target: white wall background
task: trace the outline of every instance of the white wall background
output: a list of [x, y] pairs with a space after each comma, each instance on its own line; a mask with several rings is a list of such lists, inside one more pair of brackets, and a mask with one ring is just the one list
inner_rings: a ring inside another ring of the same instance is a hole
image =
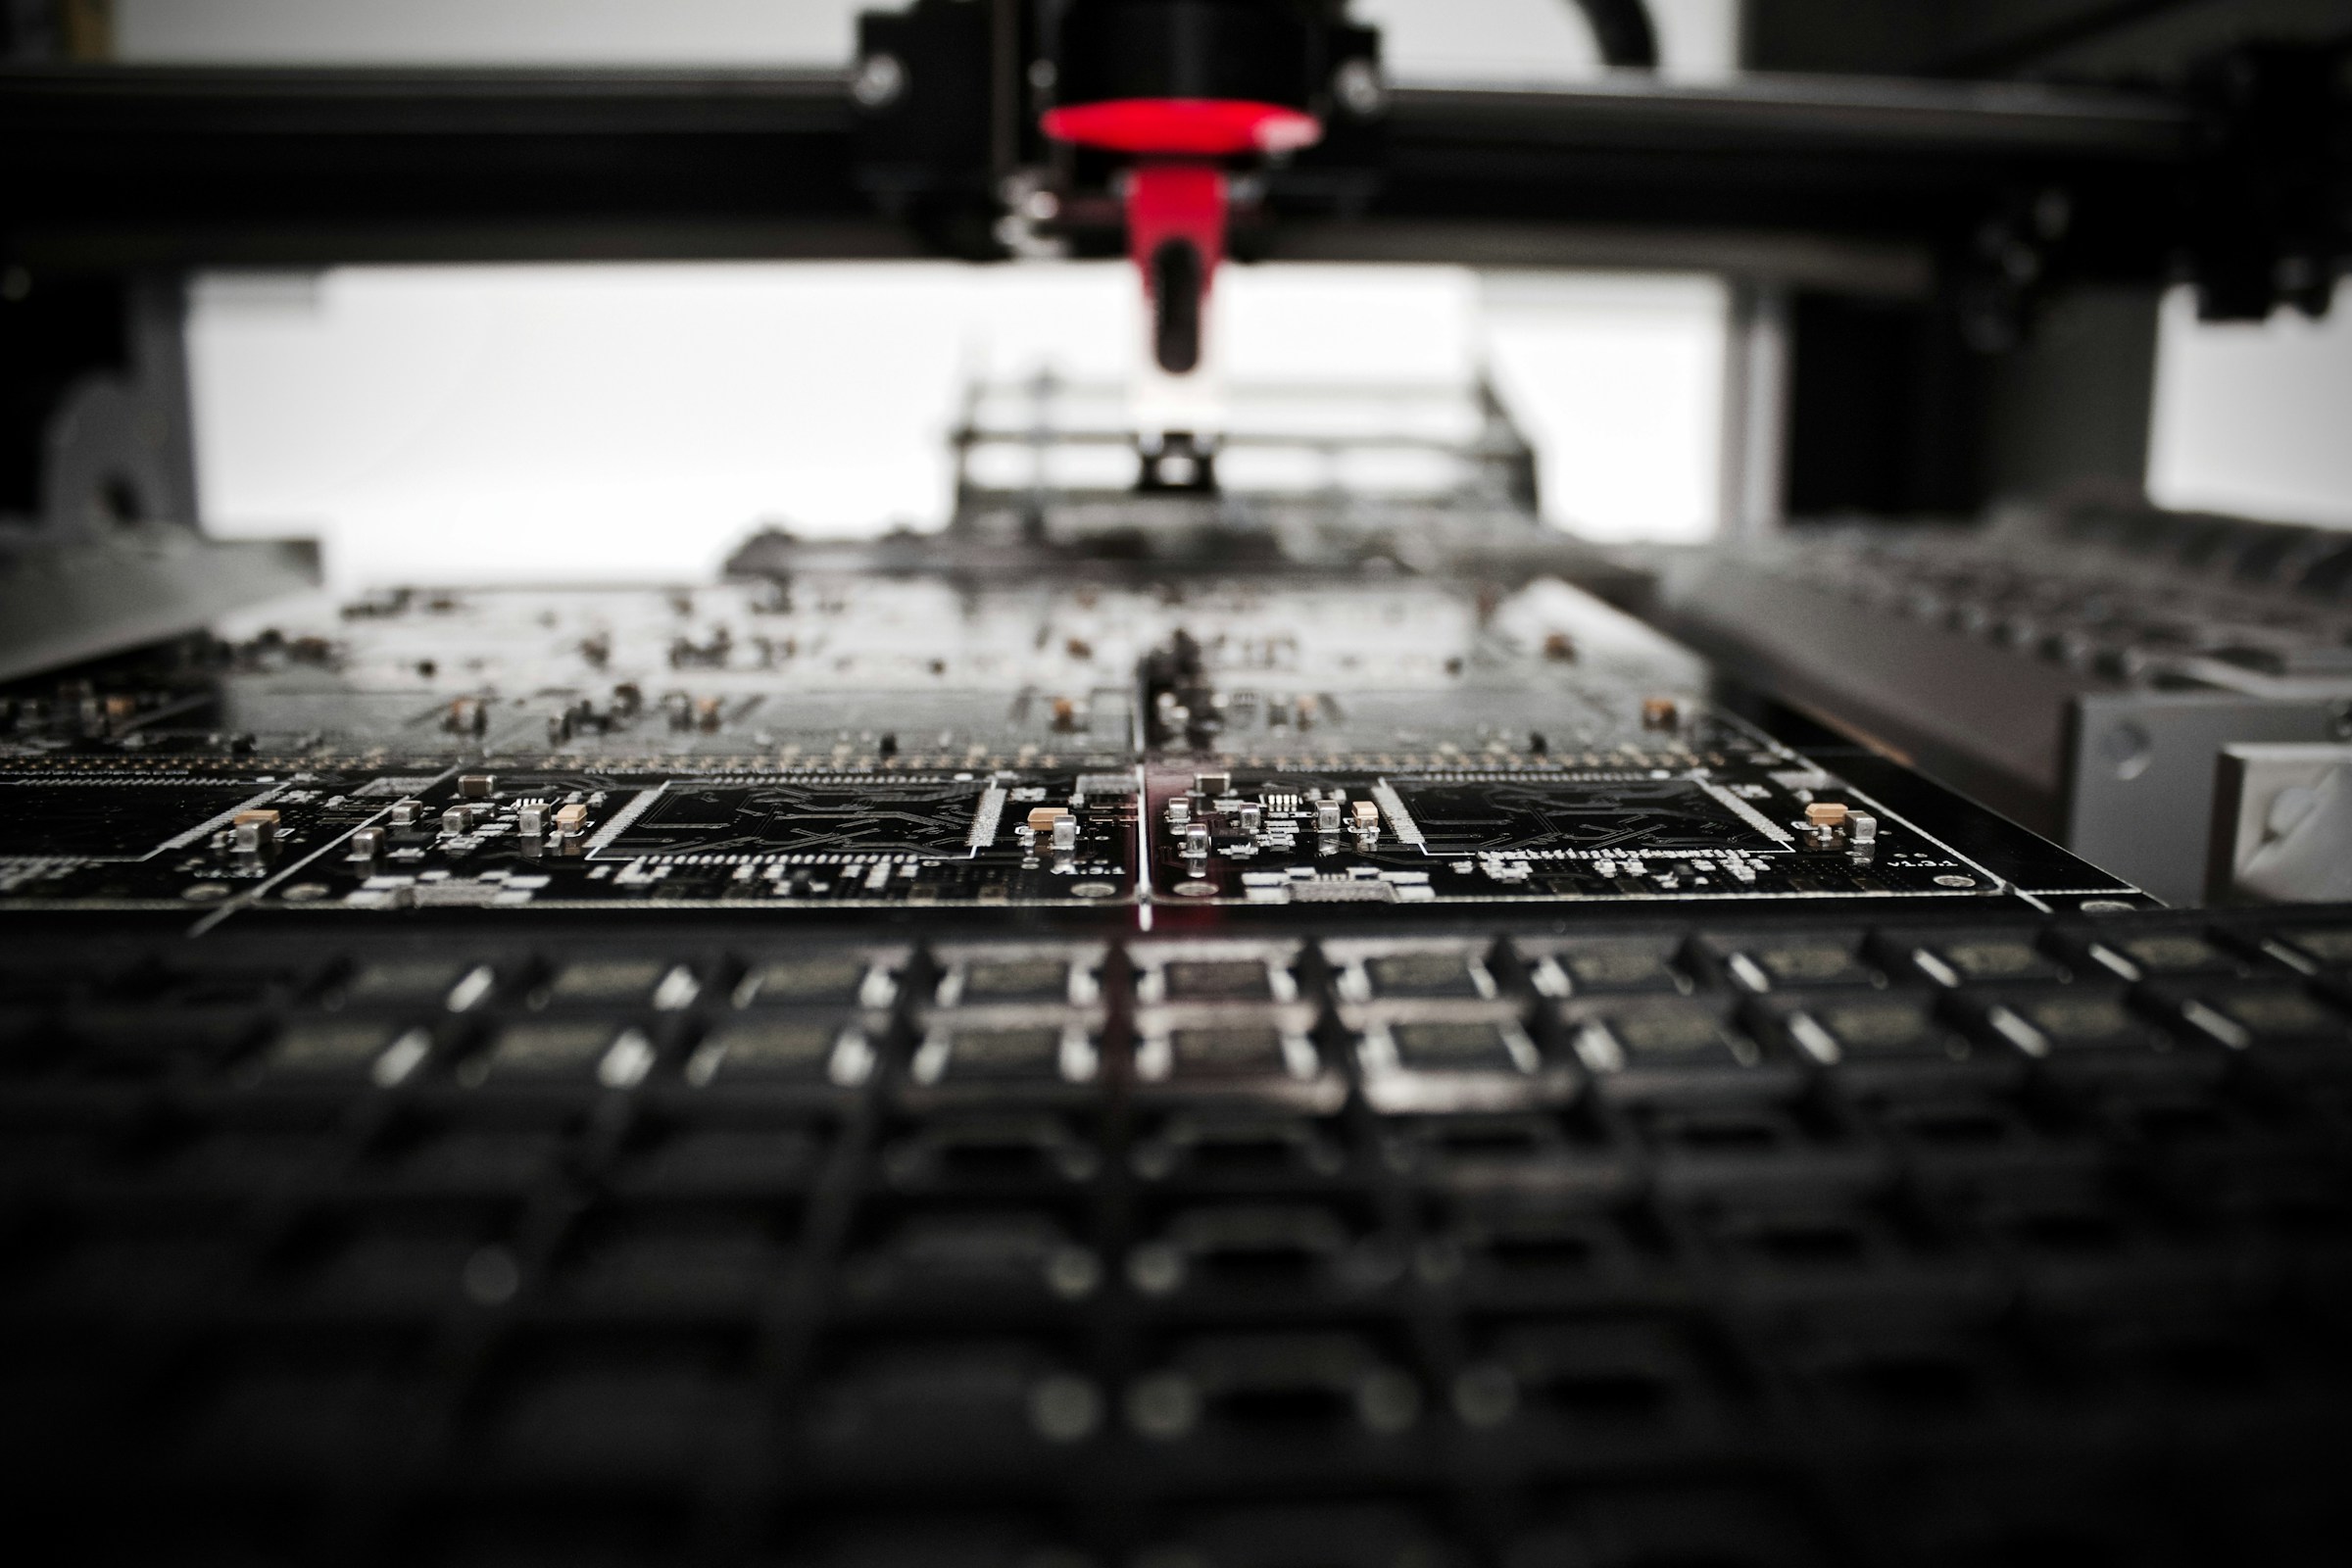
[[847, 0], [113, 0], [117, 58], [149, 63], [615, 65], [817, 64], [847, 61], [853, 46], [855, 14], [869, 7]]
[[[115, 0], [117, 52], [122, 59], [152, 62], [614, 64], [808, 64], [845, 62], [853, 49], [855, 14], [865, 9], [889, 9], [894, 0]], [[1588, 30], [1567, 0], [1354, 0], [1356, 19], [1382, 26], [1388, 69], [1404, 75], [1551, 79], [1592, 75], [1600, 68]], [[1738, 0], [1650, 0], [1666, 74], [1696, 79], [1729, 74], [1736, 57]]]
[[[941, 520], [949, 501], [944, 434], [972, 372], [1018, 373], [1048, 362], [1074, 375], [1118, 375], [1137, 337], [1133, 282], [1116, 267], [1048, 266], [979, 270], [941, 265], [349, 270], [308, 278], [211, 278], [199, 286], [191, 330], [203, 505], [223, 532], [322, 534], [339, 583], [434, 575], [574, 576], [706, 573], [740, 533], [765, 519], [835, 534]], [[1456, 376], [1487, 364], [1540, 450], [1548, 517], [1600, 537], [1698, 538], [1714, 525], [1725, 312], [1720, 283], [1694, 277], [1476, 277], [1454, 270], [1266, 268], [1230, 270], [1220, 284], [1216, 326], [1230, 375], [1287, 379]], [[146, 62], [791, 65], [845, 61], [861, 0], [115, 0], [119, 54]], [[2321, 326], [2282, 317], [2262, 327], [2201, 327], [2178, 298], [2164, 315], [2149, 483], [2160, 502], [2352, 524], [2352, 298]], [[1390, 72], [1399, 77], [1572, 80], [1598, 73], [1590, 37], [1566, 0], [1357, 0], [1356, 15], [1383, 26]], [[1652, 0], [1669, 76], [1697, 80], [1728, 74], [1737, 56], [1737, 0]]]
[[[945, 438], [971, 376], [1022, 376], [1046, 365], [1072, 378], [1118, 379], [1141, 336], [1139, 291], [1123, 264], [1052, 264], [992, 268], [900, 264], [338, 270], [316, 277], [210, 276], [196, 288], [190, 331], [203, 508], [219, 532], [319, 534], [338, 583], [410, 577], [702, 575], [762, 519], [811, 534], [851, 534], [944, 520], [952, 496]], [[1711, 279], [1592, 277], [1481, 281], [1458, 269], [1298, 267], [1228, 269], [1211, 312], [1218, 355], [1230, 380], [1463, 382], [1486, 361], [1540, 447], [1548, 514], [1607, 536], [1698, 537], [1711, 525], [1723, 292]]]
[[2317, 322], [2286, 311], [2258, 325], [2197, 323], [2189, 291], [2176, 288], [2164, 303], [2151, 438], [2149, 493], [2162, 504], [2352, 528], [2352, 280], [2338, 283], [2329, 315]]

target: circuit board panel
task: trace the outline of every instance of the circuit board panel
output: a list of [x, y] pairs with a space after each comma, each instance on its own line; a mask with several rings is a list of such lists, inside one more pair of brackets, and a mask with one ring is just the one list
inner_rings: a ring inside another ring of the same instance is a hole
[[1180, 899], [1255, 904], [1739, 899], [1762, 897], [1969, 897], [2000, 892], [2002, 879], [1828, 773], [1763, 752], [1710, 762], [1603, 771], [1443, 772], [1154, 775], [1153, 882]]
[[[11, 906], [184, 909], [1089, 907], [1806, 899], [2002, 899], [2011, 884], [1937, 834], [1710, 702], [1705, 666], [1636, 621], [1553, 580], [1511, 591], [1426, 579], [1298, 586], [1073, 580], [992, 587], [866, 577], [725, 583], [702, 589], [411, 591], [297, 606], [173, 656], [7, 697], [0, 712], [0, 903]], [[2128, 891], [2082, 866], [2081, 886]]]

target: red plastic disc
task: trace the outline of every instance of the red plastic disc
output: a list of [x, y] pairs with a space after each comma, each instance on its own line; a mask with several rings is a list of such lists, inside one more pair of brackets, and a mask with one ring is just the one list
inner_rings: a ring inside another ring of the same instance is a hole
[[1128, 154], [1198, 157], [1215, 157], [1287, 151], [1308, 146], [1320, 139], [1322, 124], [1313, 117], [1289, 107], [1244, 100], [1212, 99], [1124, 99], [1062, 107], [1049, 111], [1040, 122], [1045, 132], [1055, 139]]

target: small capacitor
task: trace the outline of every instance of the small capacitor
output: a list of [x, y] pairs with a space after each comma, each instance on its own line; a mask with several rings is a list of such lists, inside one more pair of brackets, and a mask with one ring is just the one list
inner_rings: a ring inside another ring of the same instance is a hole
[[258, 856], [273, 847], [280, 816], [278, 810], [268, 808], [254, 808], [237, 812], [232, 819], [231, 832], [232, 849], [239, 855]]
[[1063, 815], [1054, 819], [1052, 826], [1052, 848], [1058, 854], [1066, 854], [1075, 851], [1077, 839], [1077, 821], [1069, 816]]
[[404, 798], [395, 802], [390, 808], [389, 819], [393, 826], [405, 828], [416, 826], [422, 808], [422, 803], [416, 800]]
[[370, 825], [359, 829], [353, 833], [349, 846], [348, 858], [353, 861], [366, 864], [374, 862], [383, 853], [387, 835], [382, 827]]

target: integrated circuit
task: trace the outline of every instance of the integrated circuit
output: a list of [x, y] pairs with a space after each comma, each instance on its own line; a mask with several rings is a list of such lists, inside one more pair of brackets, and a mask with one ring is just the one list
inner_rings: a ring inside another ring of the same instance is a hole
[[1533, 850], [1629, 851], [1694, 850], [1769, 850], [1774, 843], [1760, 828], [1694, 780], [1686, 778], [1457, 780], [1402, 777], [1388, 781], [1431, 856], [1489, 855]]
[[672, 779], [633, 801], [594, 844], [593, 858], [607, 859], [685, 856], [740, 857], [784, 854], [896, 855], [964, 857], [972, 847], [973, 831], [993, 785], [970, 779], [899, 777], [827, 780], [770, 778], [751, 781]]

